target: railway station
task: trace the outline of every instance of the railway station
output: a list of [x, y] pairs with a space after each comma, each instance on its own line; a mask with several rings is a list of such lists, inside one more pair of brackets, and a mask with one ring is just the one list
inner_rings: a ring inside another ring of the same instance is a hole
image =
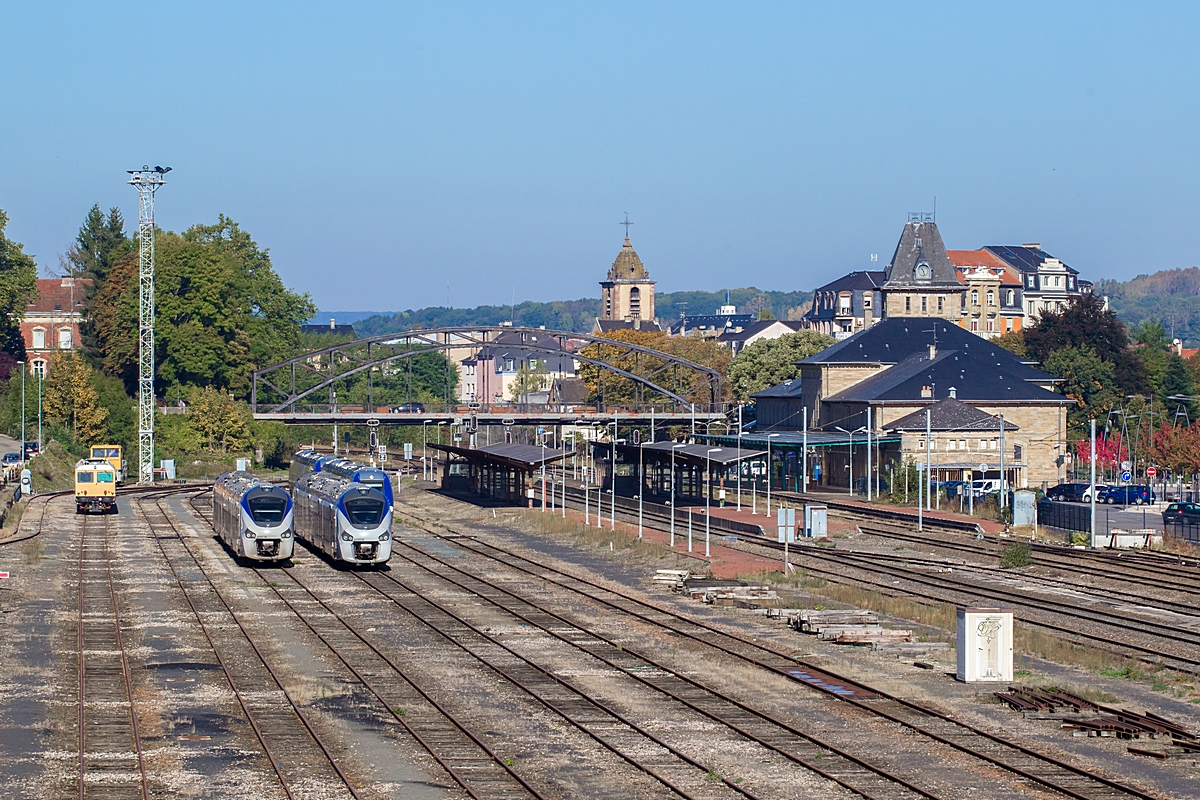
[[482, 498], [509, 505], [534, 505], [535, 474], [570, 455], [570, 451], [515, 443], [500, 443], [473, 449], [456, 446], [430, 443], [429, 447], [447, 454], [442, 463], [441, 489], [450, 492], [468, 492]]
[[[615, 491], [618, 496], [635, 497], [641, 495], [656, 502], [671, 500], [673, 489], [675, 502], [703, 503], [706, 488], [714, 486], [714, 500], [723, 501], [727, 479], [735, 480], [738, 466], [751, 462], [759, 462], [765, 454], [751, 449], [666, 441], [645, 444], [611, 443], [593, 443], [593, 453], [598, 469], [598, 484]], [[613, 462], [614, 450], [616, 457], [615, 466]]]

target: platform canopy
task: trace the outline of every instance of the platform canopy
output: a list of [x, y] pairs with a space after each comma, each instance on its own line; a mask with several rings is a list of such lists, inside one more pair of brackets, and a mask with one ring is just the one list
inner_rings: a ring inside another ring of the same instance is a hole
[[[781, 446], [792, 448], [802, 446], [806, 441], [808, 448], [847, 447], [851, 442], [851, 434], [839, 431], [809, 430], [806, 437], [803, 432], [793, 431], [776, 432], [766, 431], [743, 434], [741, 438], [742, 447], [760, 447], [765, 450], [769, 436], [772, 449]], [[896, 433], [873, 433], [871, 437], [871, 446], [901, 442], [901, 437]], [[735, 446], [738, 440], [737, 435], [704, 435], [711, 441], [724, 447]], [[854, 431], [852, 437], [854, 446], [859, 446], [868, 443], [865, 431]]]
[[522, 444], [506, 443], [493, 444], [473, 449], [450, 445], [429, 443], [428, 447], [464, 458], [468, 461], [486, 465], [502, 465], [524, 470], [531, 470], [559, 460], [570, 454], [570, 451]]
[[[670, 463], [673, 451], [676, 463], [702, 467], [708, 464], [722, 468], [734, 465], [740, 461], [755, 460], [765, 457], [765, 452], [743, 447], [739, 452], [737, 447], [700, 444], [686, 444], [667, 441], [638, 445], [617, 443], [616, 450], [628, 461], [637, 461], [640, 456], [644, 463]], [[599, 454], [611, 453], [612, 443], [597, 442], [593, 446]]]

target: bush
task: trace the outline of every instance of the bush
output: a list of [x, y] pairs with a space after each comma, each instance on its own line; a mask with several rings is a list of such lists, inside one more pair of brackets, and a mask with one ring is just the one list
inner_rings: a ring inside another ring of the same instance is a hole
[[1014, 568], [1025, 567], [1029, 565], [1031, 560], [1031, 546], [1025, 542], [1015, 542], [1004, 549], [1000, 556], [1000, 565], [1004, 568]]

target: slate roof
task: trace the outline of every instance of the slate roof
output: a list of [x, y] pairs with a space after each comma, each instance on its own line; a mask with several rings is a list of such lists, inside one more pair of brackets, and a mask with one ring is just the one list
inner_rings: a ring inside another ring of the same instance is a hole
[[[891, 260], [886, 269], [886, 285], [894, 287], [958, 284], [956, 268], [949, 258], [935, 221], [911, 221], [906, 224]], [[922, 280], [917, 278], [917, 267], [926, 263], [930, 269], [929, 278]]]
[[753, 314], [734, 314], [728, 315], [715, 314], [711, 315], [690, 315], [682, 317], [670, 325], [671, 334], [677, 334], [686, 330], [723, 330], [729, 328], [747, 327], [757, 321]]
[[[950, 431], [999, 430], [1000, 418], [953, 398], [946, 398], [935, 403], [928, 409], [930, 413], [930, 421], [929, 430], [934, 431]], [[899, 419], [887, 426], [891, 430], [907, 431], [911, 430], [926, 431], [926, 410], [920, 410]], [[1019, 430], [1018, 426], [1005, 419], [1003, 428], [1007, 431]]]
[[929, 345], [934, 343], [935, 330], [938, 350], [953, 349], [971, 357], [979, 356], [998, 362], [1023, 381], [1052, 382], [1057, 378], [1033, 367], [1019, 356], [973, 333], [942, 319], [905, 317], [892, 317], [883, 319], [871, 326], [798, 363], [803, 364], [898, 364], [914, 354], [927, 353]]
[[942, 349], [939, 342], [939, 349], [931, 360], [927, 351], [914, 353], [903, 361], [834, 395], [823, 398], [826, 403], [851, 402], [918, 402], [931, 399], [923, 396], [923, 387], [932, 386], [934, 400], [946, 398], [953, 386], [959, 399], [974, 402], [1024, 402], [1063, 403], [1072, 401], [1014, 373], [1013, 364], [1031, 372], [1038, 372], [1018, 362], [997, 358], [994, 354], [978, 350], [968, 352], [964, 350]]
[[606, 333], [618, 330], [637, 330], [655, 332], [660, 332], [663, 330], [657, 322], [649, 320], [617, 320], [601, 319], [597, 318], [595, 329], [601, 333]]
[[92, 284], [92, 279], [75, 279], [67, 278], [37, 279], [38, 296], [29, 302], [25, 313], [33, 313], [60, 314], [83, 313], [86, 287]]
[[775, 386], [773, 386], [751, 395], [752, 398], [773, 397], [801, 397], [801, 382], [800, 378], [795, 378]]
[[886, 271], [854, 271], [815, 290], [815, 293], [878, 289], [886, 281]]
[[[1055, 257], [1038, 247], [1022, 245], [1018, 246], [992, 245], [984, 248], [1006, 263], [1017, 269], [1023, 273], [1036, 272], [1041, 265], [1046, 259]], [[1079, 271], [1063, 263], [1067, 272], [1073, 275], [1077, 275]]]

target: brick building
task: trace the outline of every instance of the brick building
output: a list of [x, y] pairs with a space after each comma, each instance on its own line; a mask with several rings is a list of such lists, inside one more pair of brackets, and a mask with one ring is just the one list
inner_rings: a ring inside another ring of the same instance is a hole
[[28, 368], [32, 374], [44, 374], [48, 361], [55, 350], [76, 350], [82, 345], [80, 328], [85, 318], [84, 297], [85, 286], [92, 284], [89, 278], [80, 280], [70, 277], [49, 279], [37, 279], [37, 285], [39, 296], [28, 305], [20, 326], [26, 349]]

